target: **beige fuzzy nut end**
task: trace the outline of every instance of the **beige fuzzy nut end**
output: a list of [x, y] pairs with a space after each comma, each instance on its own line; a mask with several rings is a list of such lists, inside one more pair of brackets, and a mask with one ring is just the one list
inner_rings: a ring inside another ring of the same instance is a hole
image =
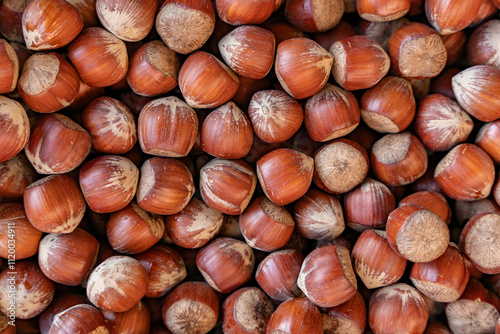
[[398, 133], [400, 134], [387, 135], [380, 139], [373, 145], [372, 152], [375, 156], [378, 161], [384, 164], [393, 164], [399, 162], [405, 158], [408, 152], [411, 142], [411, 132]]
[[292, 217], [288, 211], [283, 207], [275, 204], [266, 198], [263, 198], [261, 205], [263, 212], [269, 217], [273, 220], [281, 224], [289, 226], [293, 226], [295, 223]]
[[482, 217], [472, 226], [465, 239], [465, 247], [464, 251], [474, 263], [483, 268], [493, 270], [500, 268], [500, 215], [496, 214], [489, 214]]
[[355, 322], [350, 319], [336, 316], [330, 316], [322, 313], [323, 319], [323, 323], [324, 333], [327, 334], [345, 333], [354, 334], [361, 334], [363, 333], [360, 328]]
[[170, 77], [177, 80], [177, 77], [180, 65], [180, 59], [176, 53], [163, 43], [160, 41], [152, 41], [148, 43], [145, 49], [146, 58], [148, 63], [166, 77]]
[[335, 142], [328, 145], [319, 151], [315, 157], [315, 166], [318, 177], [331, 192], [340, 193], [344, 193], [352, 189], [363, 181], [368, 171], [368, 165], [367, 161], [361, 152], [354, 148], [350, 145], [342, 142]]
[[207, 333], [216, 325], [218, 317], [210, 307], [203, 303], [196, 301], [187, 299], [183, 299], [171, 305], [165, 315], [166, 325], [173, 333], [183, 334], [200, 333]]
[[188, 54], [202, 47], [211, 35], [215, 28], [215, 20], [207, 14], [195, 9], [183, 8], [174, 3], [170, 3], [161, 9], [157, 16], [156, 23], [156, 29], [158, 33], [167, 46], [176, 52], [182, 54]]
[[367, 110], [361, 109], [361, 116], [364, 122], [371, 128], [379, 132], [386, 133], [397, 133], [401, 131], [397, 125], [388, 117], [384, 116], [377, 112], [372, 112]]
[[140, 181], [138, 185], [136, 195], [138, 203], [141, 203], [148, 195], [150, 191], [154, 188], [155, 184], [155, 173], [151, 163], [148, 159], [142, 166], [140, 170], [140, 177], [141, 175]]
[[431, 34], [426, 37], [415, 39], [411, 39], [402, 45], [399, 58], [399, 69], [404, 77], [413, 78], [431, 78], [436, 76], [442, 71], [446, 64], [447, 58], [447, 52], [440, 36], [436, 34]]
[[55, 82], [59, 72], [60, 62], [58, 58], [54, 54], [44, 53], [39, 53], [33, 55], [26, 61], [19, 79], [19, 84], [28, 95], [38, 95], [50, 88]]
[[438, 164], [435, 169], [434, 176], [435, 178], [439, 175], [449, 167], [452, 165], [462, 146], [460, 145], [454, 148], [450, 151], [448, 153]]
[[499, 316], [499, 313], [494, 306], [485, 302], [462, 299], [448, 304], [445, 309], [448, 325], [454, 334], [488, 333], [494, 333], [496, 322]]
[[19, 13], [22, 13], [26, 7], [30, 0], [4, 0], [3, 2], [3, 6], [4, 6], [12, 11]]
[[336, 26], [342, 17], [345, 10], [345, 5], [344, 0], [322, 1], [324, 0], [312, 0], [310, 4], [314, 20], [318, 31], [323, 32], [331, 29]]
[[352, 266], [351, 257], [349, 251], [344, 247], [336, 247], [336, 254], [341, 265], [341, 267], [345, 277], [352, 286], [357, 290], [357, 280], [356, 275]]
[[443, 254], [447, 247], [450, 239], [449, 231], [445, 222], [437, 215], [428, 210], [425, 209], [417, 211], [410, 216], [403, 227], [398, 233], [396, 239], [396, 244], [399, 252], [408, 260], [414, 262], [429, 262], [436, 259]]
[[236, 299], [234, 307], [234, 316], [237, 323], [241, 325], [243, 329], [249, 333], [264, 333], [270, 316], [273, 313], [274, 307], [271, 301], [263, 291], [257, 288], [248, 288]]
[[449, 302], [450, 300], [454, 301], [458, 299], [460, 296], [459, 292], [455, 289], [448, 286], [437, 283], [424, 280], [420, 280], [415, 278], [410, 278], [415, 287], [420, 291], [425, 292], [425, 295], [430, 298], [434, 301], [439, 302]]

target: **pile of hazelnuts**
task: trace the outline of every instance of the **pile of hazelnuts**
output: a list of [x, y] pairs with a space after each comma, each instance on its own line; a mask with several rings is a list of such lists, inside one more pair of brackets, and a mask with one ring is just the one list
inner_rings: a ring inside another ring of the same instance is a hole
[[500, 37], [499, 0], [0, 0], [0, 315], [0, 333], [275, 334], [500, 333]]

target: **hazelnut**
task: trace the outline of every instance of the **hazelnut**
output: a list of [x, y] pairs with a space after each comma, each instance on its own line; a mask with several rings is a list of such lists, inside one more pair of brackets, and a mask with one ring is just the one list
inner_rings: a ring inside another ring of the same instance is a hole
[[70, 105], [77, 96], [80, 85], [80, 79], [76, 71], [67, 60], [55, 52], [49, 52], [47, 53], [36, 53], [29, 57], [25, 63], [22, 70], [17, 87], [20, 95], [28, 107], [35, 111], [43, 113], [49, 113], [57, 111]]
[[410, 82], [404, 78], [392, 76], [388, 76], [383, 79], [376, 85], [365, 92], [362, 97], [360, 102], [361, 116], [366, 124], [371, 128], [380, 133], [396, 133], [404, 131], [410, 124], [413, 120], [416, 112], [416, 104], [412, 88]]
[[[12, 276], [15, 275], [15, 296], [13, 300], [15, 304], [14, 314], [17, 319], [31, 319], [42, 313], [51, 303], [55, 293], [55, 288], [53, 282], [46, 277], [35, 263], [27, 260], [22, 261], [16, 261], [14, 274], [9, 270], [3, 270], [0, 274], [0, 287], [2, 291], [8, 291], [12, 285]], [[0, 301], [0, 311], [6, 314], [12, 314], [8, 308], [11, 304], [12, 300], [4, 293]]]
[[147, 154], [166, 157], [180, 157], [187, 156], [194, 144], [198, 130], [198, 118], [195, 111], [188, 105], [177, 97], [170, 96], [153, 100], [145, 105], [140, 112], [138, 120], [138, 131], [139, 141], [142, 151]]
[[500, 99], [497, 94], [496, 90], [500, 81], [500, 68], [487, 65], [477, 65], [468, 68], [455, 75], [452, 79], [452, 85], [454, 93], [460, 106], [472, 116], [483, 122], [489, 122], [494, 121], [500, 117], [499, 107], [500, 103]]
[[0, 202], [21, 202], [26, 188], [28, 185], [35, 181], [38, 175], [23, 152], [4, 162], [0, 163]]
[[[498, 307], [491, 303], [489, 295], [493, 295], [491, 292], [487, 291], [483, 285], [478, 281], [474, 279], [470, 279], [465, 290], [460, 299], [446, 305], [445, 310], [447, 321], [450, 328], [453, 333], [462, 334], [488, 332], [493, 334], [499, 315]], [[498, 297], [496, 299], [498, 303]]]
[[394, 332], [423, 333], [427, 324], [429, 313], [428, 308], [422, 295], [418, 290], [404, 283], [399, 283], [379, 289], [370, 297], [369, 306], [369, 313], [368, 317], [370, 328], [376, 333]]
[[137, 203], [145, 210], [160, 215], [169, 215], [177, 213], [184, 209], [190, 200], [194, 193], [194, 182], [191, 174], [188, 168], [179, 160], [172, 158], [163, 158], [155, 157], [145, 161], [141, 168], [140, 178], [137, 190]]
[[[327, 82], [333, 62], [333, 56], [326, 50], [317, 43], [307, 38], [294, 38], [285, 40], [278, 44], [274, 66], [276, 75], [283, 89], [290, 95], [296, 99], [301, 99], [309, 97], [320, 91]], [[298, 70], [301, 75], [297, 75]]]
[[203, 246], [216, 236], [222, 227], [223, 219], [223, 214], [215, 209], [211, 208], [201, 200], [196, 198], [192, 198], [183, 210], [175, 214], [166, 216], [165, 219], [165, 227], [169, 236], [174, 243], [179, 246], [185, 248], [199, 248]]
[[217, 13], [223, 21], [232, 25], [259, 24], [263, 22], [270, 17], [274, 10], [276, 0], [216, 0], [215, 2]]
[[99, 97], [91, 102], [84, 110], [82, 114], [82, 125], [90, 134], [92, 142], [92, 147], [99, 152], [110, 154], [123, 154], [131, 150], [137, 140], [137, 130], [133, 115], [125, 104], [111, 97]]
[[458, 248], [455, 244], [450, 243], [445, 252], [438, 258], [430, 262], [424, 263], [417, 263], [413, 264], [410, 274], [411, 281], [420, 292], [435, 301], [445, 303], [449, 303], [458, 299], [462, 294], [466, 287], [469, 277], [469, 273], [463, 256]]
[[345, 9], [344, 0], [323, 1], [321, 0], [288, 0], [285, 5], [284, 12], [285, 19], [291, 24], [298, 29], [305, 32], [325, 32], [335, 27], [341, 19]]
[[235, 73], [232, 71], [222, 62], [213, 55], [203, 51], [196, 51], [188, 56], [181, 67], [178, 76], [179, 87], [187, 104], [194, 108], [216, 108], [226, 103], [235, 95], [239, 85], [239, 80]]
[[84, 24], [83, 20], [76, 8], [71, 5], [68, 1], [62, 0], [34, 0], [29, 2], [23, 12], [22, 21], [22, 27], [25, 44], [30, 50], [42, 50], [57, 49], [70, 43], [80, 33], [83, 28]]
[[290, 240], [295, 224], [294, 220], [288, 211], [283, 207], [275, 204], [266, 198], [261, 196], [252, 201], [246, 210], [239, 216], [239, 223], [241, 232], [247, 244], [252, 248], [268, 252], [277, 250], [283, 247]]
[[445, 96], [438, 94], [434, 94], [425, 96], [420, 102], [414, 125], [416, 133], [426, 147], [433, 151], [447, 151], [460, 143], [466, 141], [473, 128], [474, 124], [470, 117], [456, 102]]
[[[11, 93], [16, 87], [19, 76], [19, 72], [20, 66], [18, 57], [16, 53], [10, 44], [5, 40], [0, 38], [0, 94]], [[1, 14], [1, 8], [0, 10], [0, 16]]]
[[369, 159], [367, 154], [363, 147], [356, 142], [348, 139], [340, 138], [325, 144], [316, 151], [314, 155], [314, 164], [315, 168], [313, 178], [315, 184], [322, 190], [332, 193], [346, 193], [362, 182], [365, 178], [369, 169]]
[[313, 177], [314, 167], [314, 159], [307, 155], [298, 151], [287, 148], [281, 148], [272, 151], [266, 154], [257, 161], [256, 166], [257, 177], [264, 193], [274, 204], [282, 206], [289, 204], [303, 196], [309, 188]]
[[495, 37], [500, 28], [500, 20], [496, 19], [491, 19], [474, 30], [470, 36], [467, 43], [467, 58], [468, 62], [471, 66], [478, 65], [490, 65], [499, 68], [500, 66], [500, 60], [498, 56], [500, 53], [500, 46], [495, 41]]
[[492, 159], [480, 147], [473, 144], [466, 143], [455, 146], [438, 164], [434, 172], [434, 177], [437, 182], [446, 195], [456, 200], [460, 200], [471, 201], [486, 198], [490, 194], [495, 178], [495, 171]]
[[180, 57], [172, 50], [161, 41], [155, 40], [145, 44], [135, 51], [130, 60], [129, 69], [127, 73], [127, 83], [135, 93], [144, 96], [156, 96], [164, 94], [170, 91], [176, 87], [178, 83], [178, 73], [180, 69]]
[[182, 257], [178, 252], [166, 246], [158, 244], [152, 247], [148, 250], [135, 256], [135, 257], [147, 271], [149, 276], [149, 284], [146, 292], [145, 297], [152, 298], [162, 297], [165, 295], [187, 276], [186, 267]]
[[157, 14], [155, 26], [158, 33], [167, 46], [174, 51], [181, 54], [189, 54], [201, 48], [207, 41], [214, 31], [215, 27], [215, 11], [211, 0], [185, 0], [181, 1], [175, 0], [164, 0]]
[[281, 143], [291, 138], [299, 129], [304, 118], [304, 112], [300, 104], [294, 99], [284, 92], [279, 90], [261, 90], [252, 95], [248, 108], [248, 116], [252, 124], [255, 135], [264, 142], [269, 143]]
[[257, 182], [257, 177], [255, 172], [251, 166], [241, 160], [224, 160], [216, 158], [210, 161], [201, 168], [200, 172], [199, 189], [204, 202], [212, 208], [225, 214], [234, 215], [239, 215], [246, 209], [254, 193]]
[[351, 132], [359, 125], [360, 117], [360, 112], [357, 100], [354, 95], [350, 92], [337, 86], [327, 83], [321, 90], [306, 101], [305, 108], [304, 122], [308, 133], [313, 140], [324, 142], [345, 136]]
[[500, 274], [500, 235], [499, 231], [500, 221], [500, 214], [494, 213], [482, 213], [476, 215], [469, 220], [462, 230], [460, 236], [460, 247], [469, 261], [480, 271], [487, 274]]
[[344, 196], [344, 205], [347, 224], [351, 229], [361, 232], [369, 228], [378, 228], [384, 226], [388, 216], [395, 208], [395, 197], [391, 190], [383, 183], [374, 179], [366, 178], [363, 182]]
[[130, 160], [124, 157], [115, 155], [106, 155], [91, 160], [84, 164], [80, 170], [79, 176], [81, 188], [86, 201], [92, 211], [100, 213], [108, 213], [120, 210], [128, 205], [132, 200], [136, 192], [139, 175], [139, 170]]
[[494, 122], [486, 123], [480, 128], [476, 136], [475, 140], [475, 144], [482, 148], [493, 160], [495, 164], [500, 164], [500, 149], [499, 142], [497, 139], [497, 135], [500, 134], [499, 132], [500, 121], [496, 121]]
[[0, 145], [3, 149], [0, 153], [0, 162], [3, 163], [15, 157], [28, 144], [30, 136], [30, 123], [25, 110], [21, 104], [16, 101], [0, 95]]
[[100, 310], [90, 305], [83, 304], [79, 304], [62, 311], [55, 315], [54, 319], [50, 328], [49, 334], [63, 334], [68, 332], [72, 332], [76, 333], [81, 332], [86, 332], [90, 333], [93, 332], [106, 334], [111, 333], [111, 327]]
[[202, 124], [200, 137], [201, 141], [201, 149], [205, 152], [222, 159], [239, 159], [245, 157], [249, 152], [252, 145], [253, 133], [251, 124], [244, 112], [236, 106], [234, 102], [230, 101], [211, 112], [205, 119]]
[[401, 132], [403, 133], [391, 134], [386, 135], [373, 144], [371, 155], [371, 160], [372, 168], [376, 176], [384, 183], [391, 186], [400, 186], [410, 184], [425, 174], [428, 166], [428, 158], [425, 150], [418, 138], [409, 132]]
[[450, 238], [449, 230], [443, 219], [433, 212], [416, 205], [408, 204], [400, 207], [391, 212], [387, 220], [386, 230], [387, 234], [387, 239], [391, 247], [397, 254], [402, 256], [412, 262], [429, 262], [435, 260], [444, 253], [447, 248]]
[[40, 231], [48, 233], [71, 233], [80, 223], [83, 218], [86, 208], [85, 200], [81, 191], [76, 181], [66, 174], [60, 175], [51, 175], [34, 182], [27, 187], [24, 194], [24, 206], [26, 211], [26, 215], [32, 225]]
[[266, 333], [298, 333], [319, 334], [323, 334], [323, 325], [322, 316], [316, 305], [315, 305], [305, 297], [299, 297], [284, 302], [280, 304], [272, 315], [267, 325]]
[[297, 285], [297, 281], [304, 258], [300, 251], [296, 249], [284, 249], [271, 253], [262, 260], [257, 268], [255, 275], [255, 279], [259, 285], [265, 292], [269, 296], [273, 299], [279, 301], [283, 301], [301, 296], [302, 293]]
[[424, 24], [416, 22], [411, 22], [396, 30], [388, 42], [388, 53], [391, 59], [392, 66], [397, 73], [406, 78], [415, 79], [425, 79], [435, 77], [442, 71], [446, 64], [447, 56], [446, 49], [439, 34], [431, 28]]
[[345, 228], [344, 217], [341, 204], [335, 197], [335, 196], [313, 188], [311, 188], [299, 199], [294, 203], [293, 211], [296, 224], [296, 228], [299, 234], [308, 239], [321, 240], [333, 240], [341, 235]]
[[145, 294], [147, 290], [149, 280], [147, 272], [137, 260], [127, 256], [112, 256], [97, 266], [90, 275], [87, 285], [87, 296], [92, 303], [97, 307], [103, 310], [115, 312], [125, 312], [129, 310], [140, 301]]
[[149, 332], [150, 328], [151, 319], [150, 312], [145, 304], [141, 301], [140, 301], [129, 310], [124, 312], [115, 312], [104, 310], [102, 313], [110, 325], [113, 329], [112, 333], [118, 333], [122, 332], [127, 333], [145, 333]]
[[62, 293], [58, 291], [52, 302], [46, 310], [40, 314], [38, 324], [39, 322], [39, 326], [40, 332], [44, 334], [48, 334], [53, 322], [54, 317], [58, 314], [72, 307], [80, 304], [84, 304], [89, 303], [85, 295], [79, 293], [65, 292]]
[[220, 40], [218, 44], [221, 55], [226, 64], [237, 74], [244, 77], [252, 79], [263, 79], [270, 71], [274, 61], [275, 50], [276, 44], [274, 34], [268, 30], [257, 26], [249, 25], [244, 25], [234, 29]]
[[403, 257], [397, 254], [391, 247], [388, 241], [386, 232], [377, 230], [370, 229], [362, 232], [358, 238], [352, 250], [352, 258], [354, 270], [367, 288], [372, 289], [390, 285], [399, 281], [405, 272], [407, 260]]
[[268, 322], [274, 310], [274, 305], [266, 294], [258, 288], [254, 287], [245, 287], [234, 292], [225, 299], [222, 308], [222, 326], [224, 334], [255, 333], [264, 333]]
[[329, 51], [334, 57], [332, 72], [336, 82], [345, 89], [352, 90], [366, 89], [374, 86], [388, 73], [390, 66], [390, 59], [388, 55], [378, 43], [366, 36], [360, 35], [355, 35], [338, 41], [333, 43]]
[[337, 306], [351, 299], [356, 293], [357, 287], [356, 276], [352, 266], [349, 252], [345, 247], [333, 245], [334, 246], [325, 246], [314, 250], [306, 256], [302, 265], [297, 282], [298, 287], [302, 290], [308, 299], [315, 304], [322, 307], [332, 307]]
[[98, 87], [104, 87], [113, 85], [125, 78], [128, 68], [128, 57], [125, 43], [103, 28], [95, 27], [85, 29], [68, 47], [68, 55], [72, 63], [81, 77], [89, 86]]
[[247, 282], [251, 277], [255, 261], [255, 256], [251, 248], [244, 242], [230, 238], [222, 237], [212, 241], [197, 252], [196, 259], [196, 265], [199, 270], [209, 285], [214, 289], [223, 293], [229, 293], [240, 287]]
[[77, 227], [74, 231], [68, 234], [52, 233], [47, 235], [40, 241], [38, 257], [38, 262], [41, 270], [48, 278], [57, 283], [72, 286], [76, 286], [82, 284], [88, 277], [96, 262], [98, 253], [99, 245], [98, 240], [89, 233]]
[[327, 311], [328, 317], [333, 320], [333, 332], [343, 333], [362, 334], [366, 328], [367, 310], [366, 304], [363, 298], [358, 291], [355, 296], [343, 304], [328, 309]]
[[83, 162], [89, 153], [91, 148], [91, 138], [88, 132], [82, 127], [66, 116], [56, 113], [46, 115], [42, 116], [32, 129], [29, 141], [25, 148], [25, 152], [28, 159], [39, 174], [59, 174], [66, 173], [75, 169]]
[[[38, 245], [43, 233], [32, 226], [26, 216], [23, 205], [20, 203], [2, 203], [0, 206], [0, 257], [7, 259], [12, 258], [12, 255], [15, 255], [15, 259], [18, 260], [28, 258], [36, 254], [38, 250]], [[15, 226], [15, 248], [14, 250], [9, 242], [9, 226]]]
[[122, 209], [112, 213], [106, 225], [106, 235], [111, 246], [116, 252], [127, 254], [136, 254], [146, 251], [159, 241], [164, 234], [165, 226], [162, 218], [148, 212], [143, 209], [134, 202], [133, 202]]
[[378, 22], [382, 21], [392, 21], [397, 19], [407, 14], [410, 9], [411, 4], [411, 0], [399, 0], [392, 3], [381, 3], [375, 0], [356, 0], [358, 14], [364, 19], [370, 21]]
[[427, 0], [425, 3], [425, 12], [430, 24], [442, 35], [447, 35], [463, 29], [470, 25], [473, 22], [477, 15], [480, 7], [483, 1], [479, 0], [473, 0], [463, 3], [458, 0], [445, 1], [433, 0]]
[[207, 284], [203, 282], [186, 282], [181, 284], [169, 293], [163, 302], [162, 311], [162, 316], [164, 324], [172, 333], [181, 334], [187, 334], [194, 333], [205, 334], [214, 328], [219, 317], [219, 302], [216, 294], [212, 288]]

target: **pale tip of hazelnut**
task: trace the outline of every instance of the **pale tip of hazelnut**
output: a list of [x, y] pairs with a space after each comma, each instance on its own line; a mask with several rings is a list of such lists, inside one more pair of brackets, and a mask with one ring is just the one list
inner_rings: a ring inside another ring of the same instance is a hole
[[411, 142], [411, 132], [405, 132], [399, 134], [387, 135], [382, 138], [376, 142], [373, 146], [372, 151], [378, 161], [384, 164], [393, 164], [398, 162], [404, 159], [408, 152]]

